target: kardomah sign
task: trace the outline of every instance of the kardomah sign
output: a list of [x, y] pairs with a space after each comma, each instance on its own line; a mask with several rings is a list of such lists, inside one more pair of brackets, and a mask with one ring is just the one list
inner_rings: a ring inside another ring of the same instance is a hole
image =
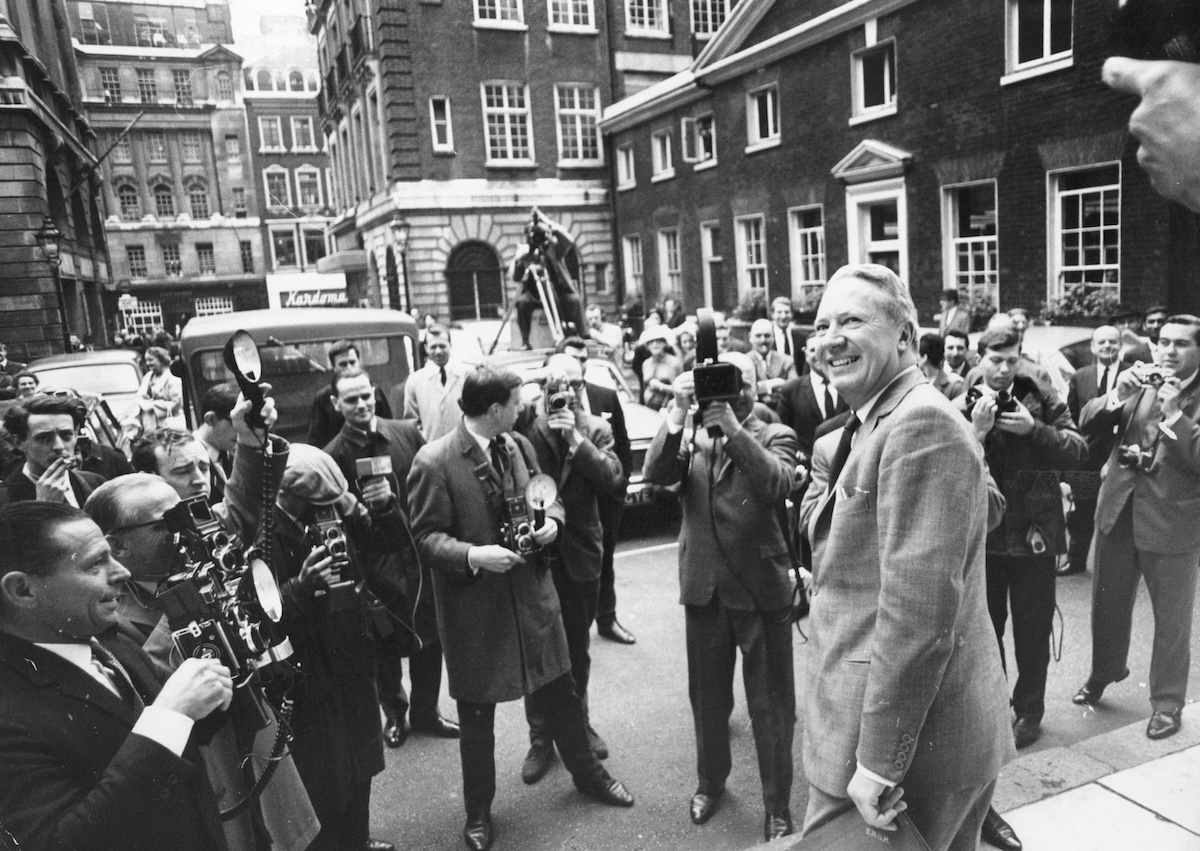
[[298, 273], [268, 274], [266, 280], [270, 308], [340, 307], [348, 304], [345, 273]]

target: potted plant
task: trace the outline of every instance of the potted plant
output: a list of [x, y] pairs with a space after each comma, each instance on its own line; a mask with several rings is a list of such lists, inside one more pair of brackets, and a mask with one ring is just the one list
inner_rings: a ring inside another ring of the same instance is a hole
[[1046, 300], [1039, 312], [1039, 319], [1046, 324], [1073, 325], [1096, 327], [1107, 322], [1112, 315], [1120, 313], [1125, 309], [1118, 298], [1109, 291], [1080, 284], [1066, 286], [1063, 293], [1059, 298]]

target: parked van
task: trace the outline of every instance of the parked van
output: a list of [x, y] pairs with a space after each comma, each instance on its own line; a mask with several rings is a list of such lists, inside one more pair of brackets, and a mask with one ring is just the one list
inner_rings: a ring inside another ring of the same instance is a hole
[[416, 322], [405, 312], [379, 309], [341, 308], [307, 308], [245, 311], [192, 319], [185, 326], [180, 337], [181, 353], [186, 369], [185, 384], [191, 423], [199, 422], [201, 398], [211, 386], [232, 379], [223, 362], [223, 347], [236, 330], [246, 330], [259, 346], [264, 380], [271, 384], [279, 419], [274, 431], [290, 441], [302, 443], [307, 435], [311, 403], [319, 392], [328, 392], [331, 375], [327, 353], [334, 342], [343, 339], [354, 341], [364, 369], [385, 395], [392, 397], [420, 362]]

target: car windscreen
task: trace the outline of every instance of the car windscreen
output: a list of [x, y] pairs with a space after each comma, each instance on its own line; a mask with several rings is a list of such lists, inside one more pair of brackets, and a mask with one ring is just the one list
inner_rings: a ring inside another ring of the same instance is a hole
[[41, 387], [68, 388], [81, 392], [97, 393], [104, 395], [135, 393], [141, 385], [136, 368], [130, 363], [95, 363], [39, 369], [35, 367], [32, 371], [36, 373]]

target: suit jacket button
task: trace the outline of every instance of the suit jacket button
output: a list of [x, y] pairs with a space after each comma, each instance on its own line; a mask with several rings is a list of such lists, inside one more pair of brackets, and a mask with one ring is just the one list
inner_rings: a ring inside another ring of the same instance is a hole
[[904, 768], [904, 760], [898, 758], [893, 764], [895, 768], [900, 769]]

